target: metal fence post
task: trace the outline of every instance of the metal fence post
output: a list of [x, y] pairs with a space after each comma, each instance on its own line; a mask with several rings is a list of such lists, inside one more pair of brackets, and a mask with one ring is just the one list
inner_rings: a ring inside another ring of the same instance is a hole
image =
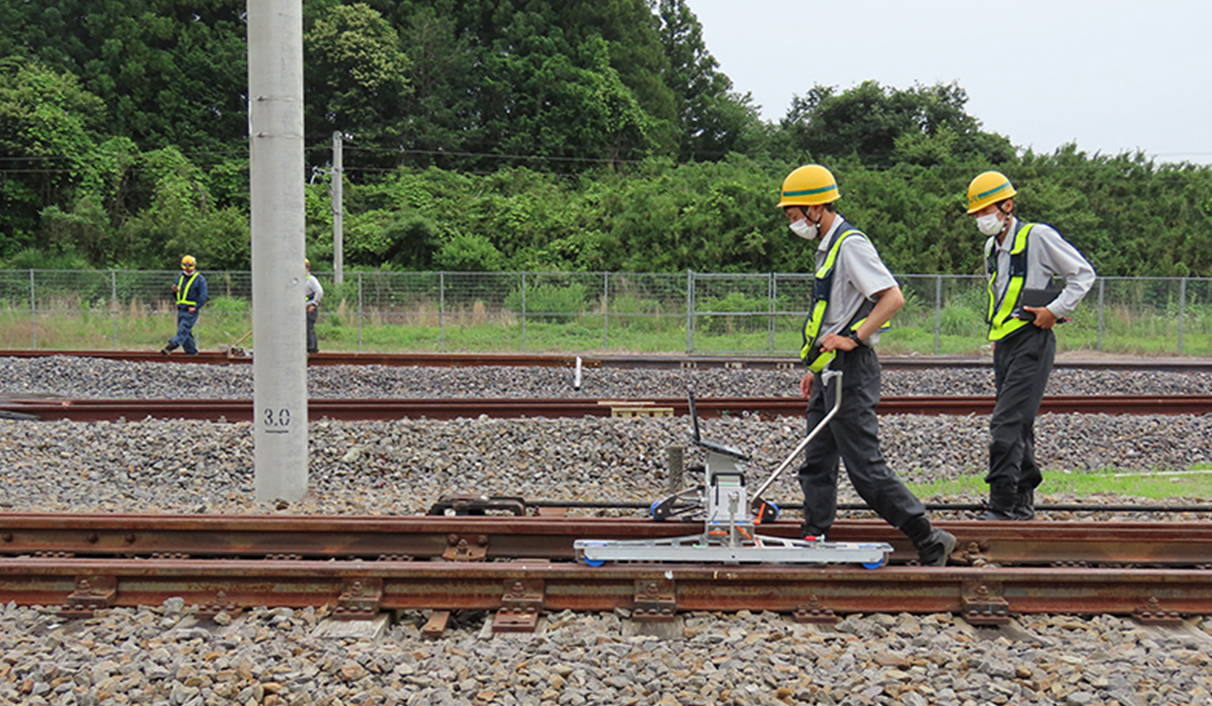
[[768, 296], [769, 300], [768, 311], [768, 354], [773, 356], [775, 347], [775, 318], [777, 291], [777, 283], [774, 272], [768, 274]]
[[941, 327], [942, 293], [942, 274], [936, 275], [935, 308], [934, 343], [933, 351], [934, 355], [938, 355], [940, 351]]
[[521, 272], [521, 279], [521, 351], [526, 352], [526, 323], [527, 313], [526, 290], [526, 272]]
[[1098, 309], [1097, 320], [1098, 324], [1096, 344], [1096, 350], [1102, 351], [1104, 324], [1104, 305], [1105, 283], [1105, 278], [1100, 277], [1098, 280], [1099, 285], [1098, 296]]
[[1188, 278], [1185, 276], [1180, 279], [1180, 296], [1178, 322], [1178, 353], [1184, 354], [1184, 330], [1185, 308], [1187, 282]]
[[35, 278], [34, 269], [29, 269], [31, 324], [32, 344], [32, 348], [36, 350], [38, 346], [37, 341], [37, 330], [36, 332], [37, 321], [35, 283]]
[[444, 271], [439, 272], [439, 316], [440, 338], [440, 350], [445, 352], [445, 325], [444, 316], [445, 304]]
[[603, 272], [604, 281], [603, 288], [603, 318], [604, 340], [604, 348], [609, 348], [609, 272]]
[[687, 303], [686, 350], [687, 354], [693, 353], [694, 348], [694, 279], [692, 270], [687, 270]]
[[113, 330], [114, 350], [118, 350], [118, 305], [116, 283], [116, 271], [111, 269], [111, 311], [113, 323]]
[[363, 273], [359, 272], [358, 275], [358, 350], [360, 353], [363, 349]]

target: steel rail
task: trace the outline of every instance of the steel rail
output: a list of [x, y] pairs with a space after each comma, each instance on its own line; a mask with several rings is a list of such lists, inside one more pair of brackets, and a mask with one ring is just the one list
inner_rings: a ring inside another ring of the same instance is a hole
[[[683, 416], [688, 414], [688, 402], [682, 398], [591, 399], [575, 398], [325, 399], [312, 398], [308, 404], [309, 418], [352, 421], [421, 418], [444, 420], [484, 416], [495, 418], [545, 417], [549, 418], [631, 416]], [[0, 414], [15, 416], [24, 415], [42, 420], [99, 421], [135, 420], [147, 418], [248, 422], [252, 420], [253, 402], [247, 399], [11, 399], [0, 400]], [[1168, 415], [1212, 413], [1212, 395], [1067, 395], [1044, 397], [1040, 413]], [[884, 397], [876, 407], [877, 414], [952, 415], [991, 414], [996, 400], [993, 396], [896, 396]], [[803, 416], [806, 402], [797, 397], [755, 397], [751, 398], [708, 398], [695, 401], [701, 417], [755, 414], [768, 419], [784, 416]]]
[[[315, 366], [348, 365], [369, 365], [423, 367], [515, 366], [528, 367], [574, 367], [579, 357], [583, 368], [644, 368], [667, 369], [724, 368], [741, 369], [800, 369], [800, 363], [792, 356], [737, 355], [733, 356], [671, 354], [642, 356], [622, 355], [530, 354], [498, 353], [445, 353], [324, 352], [310, 355], [307, 364]], [[152, 351], [57, 350], [40, 349], [35, 350], [0, 350], [0, 357], [37, 358], [56, 356], [85, 357], [132, 362], [226, 365], [251, 363], [252, 357], [224, 352], [201, 352], [195, 356], [177, 355], [166, 356]], [[1104, 358], [1090, 359], [1064, 358], [1056, 360], [1054, 367], [1093, 370], [1141, 370], [1187, 372], [1212, 372], [1212, 358]], [[990, 369], [993, 362], [987, 357], [943, 356], [889, 356], [880, 358], [883, 369], [925, 369], [948, 368]]]
[[982, 568], [886, 567], [874, 570], [846, 566], [704, 565], [629, 564], [594, 567], [534, 560], [499, 562], [240, 560], [181, 560], [0, 558], [0, 602], [61, 607], [63, 617], [91, 617], [101, 608], [158, 605], [172, 596], [210, 613], [256, 606], [334, 606], [340, 617], [372, 617], [381, 611], [402, 609], [523, 611], [532, 615], [545, 611], [606, 611], [622, 609], [655, 619], [669, 619], [684, 611], [768, 611], [793, 614], [826, 623], [845, 613], [958, 613], [973, 622], [1004, 623], [1012, 613], [1129, 614], [1145, 619], [1180, 620], [1183, 615], [1212, 615], [1212, 571], [1173, 569]]
[[[696, 524], [635, 518], [584, 518], [489, 515], [370, 517], [231, 515], [159, 515], [0, 513], [0, 556], [251, 558], [294, 557], [313, 559], [372, 559], [392, 557], [498, 560], [532, 558], [556, 561], [574, 560], [574, 539], [660, 539], [694, 534]], [[1031, 522], [940, 521], [935, 524], [952, 532], [958, 539], [954, 560], [973, 565], [1129, 565], [1163, 567], [1212, 567], [1212, 522], [1148, 522], [1112, 523], [1099, 521]], [[905, 537], [880, 520], [839, 520], [830, 531], [830, 541], [885, 543], [893, 545], [892, 563], [911, 562], [917, 553]], [[799, 522], [780, 521], [761, 525], [763, 535], [798, 538]]]

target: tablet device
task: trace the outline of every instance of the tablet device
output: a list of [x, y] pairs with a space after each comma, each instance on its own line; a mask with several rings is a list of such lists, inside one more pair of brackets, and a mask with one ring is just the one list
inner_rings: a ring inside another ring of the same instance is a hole
[[[1020, 307], [1044, 307], [1051, 303], [1059, 294], [1059, 290], [1045, 289], [1032, 289], [1028, 288], [1022, 290], [1020, 301]], [[1035, 317], [1033, 313], [1024, 310], [1019, 313], [1018, 318], [1024, 321], [1034, 321]]]

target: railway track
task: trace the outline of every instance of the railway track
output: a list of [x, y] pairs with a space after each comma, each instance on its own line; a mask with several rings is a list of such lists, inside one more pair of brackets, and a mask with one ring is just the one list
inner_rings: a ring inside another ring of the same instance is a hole
[[[154, 605], [179, 596], [204, 616], [256, 606], [329, 606], [339, 618], [369, 618], [394, 609], [495, 611], [498, 630], [531, 630], [544, 611], [631, 611], [634, 618], [667, 622], [684, 611], [775, 611], [813, 622], [830, 622], [847, 613], [954, 612], [977, 624], [1000, 624], [1024, 613], [1126, 614], [1148, 623], [1177, 624], [1184, 616], [1212, 614], [1212, 523], [940, 523], [959, 538], [952, 566], [940, 568], [912, 566], [913, 551], [899, 534], [877, 521], [839, 521], [831, 541], [888, 541], [894, 548], [889, 565], [873, 570], [843, 565], [609, 564], [595, 568], [576, 563], [572, 543], [576, 538], [631, 539], [693, 535], [693, 525], [645, 520], [493, 517], [349, 517], [0, 514], [0, 602], [58, 606], [63, 617], [88, 617], [107, 607]], [[795, 523], [777, 522], [762, 526], [770, 536], [795, 536]]]
[[[620, 399], [539, 398], [392, 399], [311, 399], [308, 404], [309, 418], [351, 421], [420, 418], [444, 420], [484, 416], [495, 418], [545, 417], [550, 418], [586, 417], [681, 416], [688, 415], [688, 401], [682, 398]], [[244, 422], [252, 420], [253, 402], [247, 399], [168, 399], [164, 400], [11, 398], [0, 400], [0, 417], [37, 420], [110, 421], [156, 418]], [[1212, 395], [1068, 395], [1044, 397], [1040, 413], [1079, 413], [1161, 415], [1212, 413]], [[882, 398], [875, 411], [880, 414], [949, 415], [991, 414], [996, 399], [991, 396], [891, 396]], [[697, 413], [703, 417], [754, 415], [768, 419], [783, 416], [794, 417], [804, 415], [805, 401], [795, 397], [756, 397], [752, 398], [705, 398], [696, 400]]]
[[[308, 356], [308, 366], [361, 365], [378, 365], [394, 367], [473, 367], [477, 366], [544, 367], [575, 367], [579, 362], [583, 368], [727, 369], [798, 369], [802, 367], [794, 356], [632, 355], [469, 353], [430, 354], [422, 353], [327, 352]], [[165, 356], [155, 351], [41, 350], [0, 350], [0, 357], [39, 358], [58, 356], [94, 358], [127, 362], [170, 364], [235, 365], [252, 363], [252, 355], [239, 355], [228, 352], [202, 352], [193, 356], [177, 355]], [[1060, 358], [1054, 363], [1056, 368], [1099, 370], [1142, 370], [1192, 372], [1212, 372], [1212, 358], [1100, 358]], [[885, 369], [992, 368], [992, 358], [961, 356], [881, 356], [881, 366]]]

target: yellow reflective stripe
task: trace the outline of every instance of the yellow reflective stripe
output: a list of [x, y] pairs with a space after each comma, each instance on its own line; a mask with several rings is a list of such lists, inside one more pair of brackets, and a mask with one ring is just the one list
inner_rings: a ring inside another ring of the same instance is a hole
[[178, 284], [177, 301], [177, 305], [188, 305], [193, 306], [197, 302], [186, 299], [187, 294], [190, 287], [200, 272], [196, 271], [190, 277], [188, 281], [185, 281], [185, 274], [180, 275]]
[[856, 229], [852, 229], [842, 233], [830, 249], [824, 262], [817, 271], [815, 276], [819, 278], [827, 276], [833, 267], [840, 249], [842, 242], [849, 236], [856, 233], [861, 233]]
[[[992, 341], [999, 340], [1014, 331], [1029, 323], [1020, 319], [1010, 319], [1020, 297], [1026, 278], [1025, 274], [1017, 276], [1010, 273], [1007, 289], [998, 308], [994, 286], [996, 277], [991, 277], [988, 284], [990, 329], [988, 339]], [[1022, 253], [1028, 243], [1028, 235], [1035, 224], [1027, 224], [1016, 233], [1015, 240], [1010, 252], [1011, 257]]]
[[804, 337], [805, 343], [801, 351], [801, 359], [805, 358], [809, 353], [815, 342], [823, 320], [824, 312], [827, 307], [828, 301], [818, 301], [815, 305], [812, 314], [806, 322], [804, 330]]
[[[828, 299], [815, 302], [812, 314], [805, 323], [803, 334], [805, 343], [800, 352], [801, 359], [805, 361], [813, 372], [820, 372], [835, 356], [834, 352], [822, 353], [815, 359], [811, 361], [806, 360], [815, 344], [828, 304]], [[817, 280], [828, 276], [834, 266], [843, 241], [850, 235], [862, 232], [856, 229], [852, 229], [842, 233], [837, 239], [829, 250], [824, 261], [814, 275]]]
[[823, 352], [812, 361], [808, 362], [808, 366], [809, 370], [815, 373], [820, 372], [836, 357], [836, 351], [831, 351], [827, 352]]

